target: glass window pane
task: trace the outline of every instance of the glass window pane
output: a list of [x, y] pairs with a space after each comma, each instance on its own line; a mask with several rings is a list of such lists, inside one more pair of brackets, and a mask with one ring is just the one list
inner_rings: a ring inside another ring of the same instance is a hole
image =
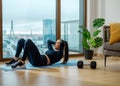
[[85, 0], [61, 0], [61, 38], [67, 41], [68, 41], [69, 45], [70, 54], [78, 54], [82, 52], [81, 36], [82, 35], [78, 33], [78, 29], [79, 25], [83, 25], [83, 20], [84, 16], [83, 15], [83, 11], [84, 7], [83, 6], [83, 1]]
[[[56, 15], [56, 0], [2, 0], [2, 11], [3, 15], [2, 19], [3, 31], [3, 58], [7, 58], [12, 57], [14, 56], [16, 47], [16, 42], [17, 44], [18, 39], [23, 38], [28, 39], [32, 39], [38, 47], [40, 47], [39, 49], [43, 48], [43, 46], [46, 46], [46, 41], [49, 39], [56, 40], [56, 28], [55, 24], [56, 20], [55, 21]], [[44, 51], [40, 50], [41, 53]]]

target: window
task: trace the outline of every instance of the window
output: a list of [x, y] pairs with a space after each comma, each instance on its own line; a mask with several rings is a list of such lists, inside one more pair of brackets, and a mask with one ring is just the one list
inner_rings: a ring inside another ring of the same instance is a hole
[[83, 12], [84, 5], [82, 4], [84, 4], [83, 1], [85, 0], [61, 0], [61, 38], [67, 41], [68, 41], [69, 45], [70, 54], [77, 54], [82, 52], [82, 51], [81, 36], [82, 38], [81, 34], [78, 33], [78, 29], [79, 25], [83, 25], [83, 17], [84, 19]]
[[[0, 52], [4, 53], [3, 54], [2, 58], [10, 58], [14, 56], [16, 48], [16, 44], [19, 38], [20, 39], [21, 38], [28, 39], [28, 38], [33, 40], [38, 47], [41, 53], [44, 53], [44, 51], [46, 48], [46, 41], [49, 39], [56, 40], [56, 38], [60, 38], [60, 37], [65, 40], [68, 41], [69, 44], [70, 54], [80, 54], [82, 51], [82, 46], [81, 42], [82, 36], [77, 32], [78, 28], [79, 25], [83, 25], [84, 13], [84, 2], [87, 0], [83, 1], [85, 0], [1, 0], [2, 2], [1, 4], [0, 2], [1, 8], [2, 22], [1, 20], [2, 28], [2, 33], [1, 31], [2, 36], [2, 40], [0, 37], [0, 39], [2, 42], [2, 48]], [[57, 22], [56, 24], [57, 19], [60, 20], [61, 18], [61, 22]], [[59, 7], [61, 10], [61, 12], [60, 13]], [[61, 13], [61, 17], [59, 14]], [[57, 6], [56, 4], [57, 2]], [[56, 14], [57, 12], [57, 16]]]
[[55, 26], [56, 21], [55, 17], [56, 19], [56, 0], [2, 0], [2, 6], [3, 19], [2, 23], [3, 27], [2, 29], [3, 33], [3, 58], [7, 58], [12, 57], [14, 56], [16, 47], [16, 42], [17, 44], [18, 39], [23, 38], [28, 39], [28, 38], [33, 40], [39, 48], [41, 53], [42, 53], [41, 47], [46, 46], [46, 41], [49, 39], [56, 40], [56, 30]]

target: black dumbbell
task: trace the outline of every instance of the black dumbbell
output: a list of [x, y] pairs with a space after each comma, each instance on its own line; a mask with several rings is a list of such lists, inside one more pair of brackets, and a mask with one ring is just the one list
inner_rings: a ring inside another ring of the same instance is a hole
[[83, 61], [78, 61], [77, 64], [78, 69], [79, 68], [83, 68], [83, 63], [84, 65]]
[[[91, 70], [92, 69], [96, 69], [97, 63], [95, 61], [91, 61], [91, 63], [90, 64], [86, 64], [86, 65], [90, 65]], [[85, 65], [83, 61], [78, 61], [77, 64], [78, 69], [79, 68], [83, 68], [84, 64]]]
[[97, 64], [96, 61], [91, 61], [90, 66], [92, 69], [96, 69]]

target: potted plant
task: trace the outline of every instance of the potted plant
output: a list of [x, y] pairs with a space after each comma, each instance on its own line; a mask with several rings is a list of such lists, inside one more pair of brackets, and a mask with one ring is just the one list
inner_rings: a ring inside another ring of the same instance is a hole
[[100, 47], [101, 45], [102, 47], [103, 42], [103, 38], [99, 36], [99, 35], [101, 31], [100, 27], [102, 27], [104, 25], [105, 21], [105, 19], [103, 18], [95, 18], [97, 19], [93, 20], [92, 24], [94, 24], [92, 26], [94, 27], [92, 29], [94, 30], [91, 32], [84, 26], [79, 26], [79, 31], [78, 32], [82, 33], [83, 37], [82, 42], [83, 48], [83, 52], [86, 59], [92, 59], [93, 57], [93, 53], [94, 53], [93, 49], [96, 48]]

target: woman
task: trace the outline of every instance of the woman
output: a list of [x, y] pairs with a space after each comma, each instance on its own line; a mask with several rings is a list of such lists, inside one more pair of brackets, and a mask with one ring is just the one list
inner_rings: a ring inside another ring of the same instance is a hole
[[[48, 49], [45, 53], [45, 55], [41, 55], [37, 47], [32, 41], [33, 40], [27, 39], [28, 40], [20, 39], [17, 44], [17, 47], [15, 57], [9, 62], [5, 64], [7, 65], [9, 65], [13, 68], [25, 68], [25, 61], [28, 56], [28, 58], [29, 62], [34, 66], [41, 66], [50, 65], [55, 63], [61, 60], [63, 56], [63, 51], [65, 48], [65, 54], [63, 62], [63, 64], [67, 63], [68, 59], [69, 59], [68, 54], [68, 44], [67, 42], [60, 39], [59, 38], [56, 42], [49, 40], [48, 40], [47, 44], [48, 42]], [[23, 55], [20, 61], [18, 58], [23, 48], [24, 52], [23, 50]]]

